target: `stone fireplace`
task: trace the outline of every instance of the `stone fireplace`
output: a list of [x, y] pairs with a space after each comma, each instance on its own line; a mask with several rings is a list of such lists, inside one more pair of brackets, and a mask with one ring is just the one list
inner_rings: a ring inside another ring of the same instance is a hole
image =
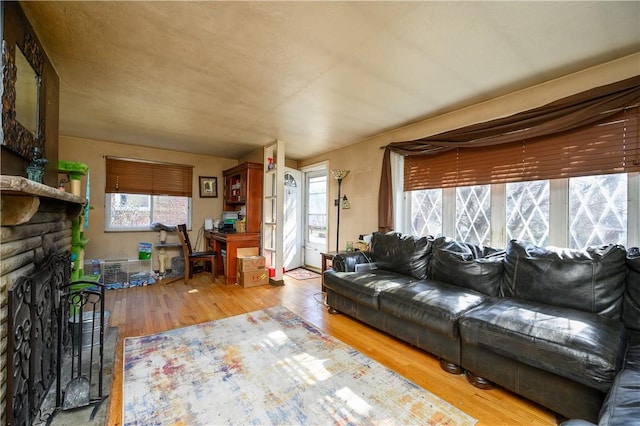
[[[55, 268], [60, 271], [60, 259], [67, 259], [66, 254], [71, 248], [72, 230], [72, 221], [82, 210], [83, 200], [78, 197], [38, 183], [30, 181], [22, 177], [1, 175], [0, 180], [1, 202], [0, 255], [0, 407], [0, 424], [6, 424], [12, 420], [12, 408], [6, 405], [13, 399], [12, 390], [8, 388], [10, 384], [16, 383], [12, 375], [18, 368], [13, 368], [10, 339], [15, 331], [9, 329], [10, 320], [9, 315], [9, 291], [17, 283], [37, 280], [43, 270], [48, 269], [52, 263], [58, 264]], [[56, 297], [46, 297], [47, 289], [39, 290], [34, 287], [33, 291], [41, 291], [44, 296], [38, 298], [37, 319], [38, 327], [51, 327], [55, 328], [40, 330], [43, 335], [56, 336], [55, 321], [41, 312], [49, 312], [53, 309], [45, 304], [55, 303]], [[51, 366], [48, 362], [41, 362], [34, 373], [27, 368], [26, 374], [38, 374], [38, 387], [42, 388], [50, 386], [55, 378], [42, 368], [55, 370], [55, 360]], [[42, 390], [27, 390], [28, 396], [20, 396], [28, 406], [24, 411], [31, 412], [38, 409], [39, 400], [42, 396]], [[25, 321], [33, 327], [32, 321]], [[38, 350], [38, 356], [42, 356], [42, 352]], [[21, 370], [19, 374], [24, 375], [25, 371]]]

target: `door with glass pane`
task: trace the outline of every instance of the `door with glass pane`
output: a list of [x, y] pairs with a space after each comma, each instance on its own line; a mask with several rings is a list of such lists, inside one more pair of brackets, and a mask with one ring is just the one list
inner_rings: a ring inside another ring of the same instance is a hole
[[302, 172], [289, 168], [285, 168], [284, 177], [284, 207], [283, 212], [284, 216], [283, 249], [284, 252], [283, 265], [286, 271], [302, 266], [302, 202], [301, 198], [302, 190]]
[[327, 251], [327, 178], [326, 167], [319, 170], [305, 171], [305, 220], [304, 227], [305, 231], [304, 246], [304, 262], [306, 266], [320, 269], [321, 265], [321, 253]]

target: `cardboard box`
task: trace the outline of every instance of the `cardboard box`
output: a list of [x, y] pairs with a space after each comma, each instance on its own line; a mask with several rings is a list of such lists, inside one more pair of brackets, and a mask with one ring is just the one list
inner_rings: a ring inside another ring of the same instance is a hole
[[237, 270], [242, 272], [246, 272], [258, 270], [265, 269], [265, 260], [264, 256], [249, 256], [247, 257], [241, 257], [237, 258], [238, 263]]
[[242, 272], [243, 271], [238, 271], [237, 276], [237, 280], [239, 285], [246, 288], [256, 286], [267, 284], [269, 283], [269, 278], [267, 269], [263, 268], [258, 270]]
[[255, 256], [259, 255], [259, 248], [257, 247], [249, 247], [245, 248], [238, 248], [236, 251], [236, 257], [240, 258], [241, 257]]
[[241, 272], [245, 272], [259, 270], [265, 268], [265, 259], [263, 256], [259, 256], [259, 247], [251, 247], [249, 248], [237, 248], [237, 271]]

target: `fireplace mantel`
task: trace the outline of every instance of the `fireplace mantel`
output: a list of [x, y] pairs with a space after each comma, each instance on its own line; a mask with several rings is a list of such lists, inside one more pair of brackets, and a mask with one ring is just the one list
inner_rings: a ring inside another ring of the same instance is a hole
[[70, 219], [77, 217], [86, 201], [77, 196], [25, 178], [20, 176], [16, 176], [0, 175], [1, 207], [2, 212], [1, 217], [1, 226], [10, 226], [19, 225], [28, 222], [38, 210], [40, 203], [40, 197], [53, 199], [69, 203], [69, 207], [67, 213]]

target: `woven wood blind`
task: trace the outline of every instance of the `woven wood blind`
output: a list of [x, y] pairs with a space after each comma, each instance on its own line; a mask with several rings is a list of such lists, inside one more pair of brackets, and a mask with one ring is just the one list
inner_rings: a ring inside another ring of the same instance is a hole
[[589, 125], [570, 131], [529, 140], [478, 148], [459, 148], [435, 155], [406, 156], [404, 169], [405, 191], [496, 183], [549, 179], [640, 171], [639, 107], [635, 106], [624, 110], [602, 123]]
[[191, 197], [192, 193], [193, 166], [158, 163], [107, 157], [106, 162], [106, 193], [126, 193], [160, 195], [184, 196]]

